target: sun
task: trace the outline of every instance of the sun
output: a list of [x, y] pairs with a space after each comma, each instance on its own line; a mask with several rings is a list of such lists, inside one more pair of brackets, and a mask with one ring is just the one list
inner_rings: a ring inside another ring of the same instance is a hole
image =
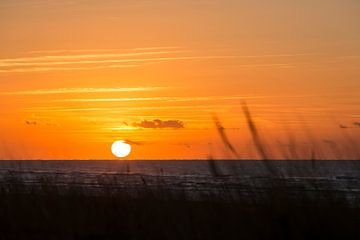
[[111, 150], [114, 156], [122, 158], [128, 156], [130, 154], [131, 150], [131, 145], [127, 143], [123, 140], [119, 140], [112, 143]]

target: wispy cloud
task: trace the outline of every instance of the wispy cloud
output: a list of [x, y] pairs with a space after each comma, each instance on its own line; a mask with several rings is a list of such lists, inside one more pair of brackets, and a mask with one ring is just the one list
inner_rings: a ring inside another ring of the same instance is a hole
[[68, 88], [48, 89], [44, 89], [30, 90], [22, 91], [4, 92], [0, 93], [2, 95], [38, 95], [57, 94], [61, 94], [82, 93], [105, 93], [126, 92], [131, 92], [148, 91], [152, 91], [157, 90], [166, 89], [166, 87], [134, 87], [132, 88]]
[[135, 101], [133, 102], [140, 101], [156, 101], [177, 102], [202, 101], [223, 100], [233, 100], [248, 99], [252, 99], [265, 98], [270, 96], [210, 96], [206, 97], [145, 97], [123, 98], [80, 98], [60, 99], [56, 99], [51, 102], [130, 102]]
[[300, 95], [284, 96], [264, 95], [250, 96], [246, 95], [238, 96], [237, 95], [233, 96], [208, 96], [198, 97], [194, 96], [186, 97], [178, 96], [180, 97], [171, 97], [167, 96], [157, 97], [133, 97], [111, 98], [75, 98], [55, 99], [51, 102], [123, 102], [154, 101], [177, 102], [207, 101], [231, 100], [257, 99], [274, 98], [297, 98], [312, 97], [315, 95]]
[[[124, 53], [120, 53], [92, 54], [70, 55], [49, 55], [33, 57], [12, 58], [4, 59], [0, 59], [0, 66], [5, 66], [30, 65], [34, 65], [44, 63], [50, 64], [55, 60], [70, 60], [68, 61], [79, 59], [99, 59], [110, 58], [125, 57], [140, 56], [153, 55], [157, 55], [183, 52], [181, 51], [152, 51], [150, 52], [144, 52]], [[68, 63], [73, 63], [72, 61]]]
[[33, 54], [51, 54], [70, 53], [83, 53], [88, 52], [86, 53], [93, 52], [106, 52], [125, 51], [148, 51], [163, 50], [180, 49], [183, 47], [175, 46], [165, 46], [161, 47], [146, 47], [130, 48], [124, 49], [120, 48], [116, 48], [96, 49], [68, 49], [48, 50], [43, 50], [29, 51], [26, 53]]
[[124, 50], [118, 50], [114, 49], [110, 50], [95, 49], [79, 50], [63, 50], [43, 51], [33, 52], [31, 53], [41, 54], [43, 55], [0, 59], [0, 73], [13, 73], [34, 72], [63, 71], [107, 69], [130, 68], [139, 67], [148, 63], [166, 61], [170, 61], [172, 57], [176, 57], [176, 55], [180, 53], [189, 52], [176, 47], [149, 47], [147, 48], [136, 48]]
[[79, 70], [87, 70], [104, 69], [108, 69], [117, 68], [115, 69], [124, 68], [129, 68], [138, 67], [142, 65], [128, 64], [116, 64], [114, 65], [92, 66], [90, 67], [37, 67], [25, 68], [5, 69], [0, 69], [0, 73], [13, 73], [32, 72], [41, 72], [56, 71], [60, 71]]
[[121, 106], [117, 107], [85, 107], [81, 108], [57, 107], [34, 107], [24, 108], [24, 111], [31, 112], [96, 112], [100, 111], [110, 113], [120, 113], [125, 111], [130, 112], [136, 112], [144, 110], [165, 110], [169, 109], [172, 110], [177, 109], [185, 111], [192, 111], [196, 109], [200, 111], [211, 112], [215, 109], [224, 108], [234, 107], [238, 107], [240, 104], [213, 104], [195, 105], [191, 105], [185, 104], [187, 105], [179, 105], [175, 106], [171, 105], [167, 106], [145, 106], [141, 107], [139, 106], [135, 108], [126, 106], [122, 107]]
[[0, 60], [0, 67], [4, 67], [25, 66], [47, 66], [60, 65], [83, 64], [103, 64], [112, 63], [147, 62], [165, 61], [178, 60], [190, 60], [213, 59], [235, 58], [237, 56], [189, 56], [185, 57], [165, 57], [143, 58], [120, 59], [93, 60], [89, 60], [71, 61], [59, 61], [37, 62], [3, 62], [3, 64]]
[[[118, 49], [104, 49], [64, 50], [34, 51], [30, 53], [43, 54], [39, 56], [8, 58], [0, 59], [0, 73], [42, 72], [48, 71], [83, 70], [108, 69], [125, 68], [140, 67], [149, 64], [173, 61], [202, 60], [240, 59], [261, 59], [278, 58], [297, 57], [309, 54], [295, 53], [261, 55], [226, 55], [211, 54], [211, 49], [207, 50], [207, 54], [202, 53], [200, 54], [188, 49], [177, 47], [146, 47], [148, 48]], [[292, 68], [296, 65], [288, 63], [270, 63], [259, 64], [239, 64], [238, 66], [244, 68], [270, 68]], [[117, 51], [127, 51], [125, 52], [115, 52]]]
[[237, 67], [242, 68], [253, 68], [251, 67], [257, 68], [261, 67], [262, 68], [295, 68], [296, 66], [295, 64], [283, 63], [275, 63], [277, 64], [271, 63], [268, 63], [264, 64], [242, 64]]
[[[0, 67], [15, 66], [37, 65], [40, 64], [66, 64], [63, 62], [52, 62], [50, 61], [62, 60], [66, 60], [67, 64], [77, 63], [76, 61], [72, 62], [71, 60], [82, 59], [103, 59], [110, 58], [129, 57], [138, 56], [155, 55], [174, 54], [188, 52], [183, 50], [173, 50], [169, 51], [149, 51], [141, 52], [119, 53], [109, 53], [89, 54], [67, 55], [50, 55], [31, 57], [9, 58], [4, 59], [0, 59]], [[208, 56], [200, 57], [199, 56], [164, 58], [159, 59], [176, 59], [209, 58], [226, 58], [230, 57], [245, 58], [261, 58], [284, 57], [290, 57], [301, 56], [305, 54], [280, 54], [276, 55], [250, 55], [214, 56]], [[97, 63], [97, 61], [90, 61], [90, 63]], [[84, 62], [87, 63], [87, 61]]]
[[[209, 60], [220, 59], [235, 58], [235, 56], [190, 56], [186, 57], [166, 57], [144, 58], [118, 59], [96, 60], [63, 61], [37, 62], [22, 62], [4, 63], [0, 63], [0, 68], [2, 67], [4, 69], [0, 69], [0, 73], [32, 72], [54, 71], [61, 70], [61, 71], [68, 70], [87, 70], [98, 69], [121, 68], [138, 67], [150, 63], [155, 63], [171, 61], [180, 60]], [[137, 63], [129, 65], [125, 63]], [[14, 67], [22, 67], [20, 68], [12, 68]]]

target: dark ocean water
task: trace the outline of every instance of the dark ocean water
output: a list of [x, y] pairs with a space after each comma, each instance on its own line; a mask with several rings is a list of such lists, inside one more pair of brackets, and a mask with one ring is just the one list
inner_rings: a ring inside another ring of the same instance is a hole
[[297, 198], [304, 196], [319, 198], [332, 194], [352, 204], [360, 204], [360, 161], [346, 161], [342, 160], [336, 161], [302, 161], [298, 160], [294, 161], [230, 161], [223, 160], [209, 161], [127, 161], [18, 161], [0, 161], [0, 184], [12, 184], [16, 180], [26, 184], [39, 185], [46, 181], [50, 181], [61, 186], [80, 186], [95, 191], [106, 188], [117, 189], [132, 189], [155, 188], [161, 187], [172, 190], [178, 190], [195, 193], [221, 192], [225, 186], [228, 191], [236, 193], [248, 191], [259, 195], [263, 192], [273, 188], [274, 184], [281, 182], [281, 186], [286, 188], [287, 192]]
[[81, 161], [63, 160], [65, 161], [51, 160], [20, 161], [14, 160], [4, 160], [0, 162], [0, 174], [10, 171], [20, 173], [34, 173], [75, 174], [79, 173], [90, 174], [138, 174], [154, 176], [208, 176], [212, 174], [212, 165], [216, 168], [220, 174], [241, 177], [269, 177], [269, 168], [274, 170], [280, 175], [286, 177], [296, 177], [301, 178], [316, 177], [320, 178], [349, 177], [360, 177], [360, 161], [332, 160], [311, 161], [307, 160], [285, 161], [286, 160], [272, 161], [244, 160], [239, 161], [229, 160], [203, 161], [197, 160], [173, 160], [169, 161], [143, 160], [122, 161], [98, 160]]
[[219, 172], [224, 175], [232, 175], [242, 177], [256, 177], [269, 175], [269, 167], [273, 169], [278, 173], [286, 177], [319, 177], [330, 178], [339, 176], [356, 177], [360, 177], [360, 161], [333, 160], [311, 161], [307, 160], [303, 161], [299, 160], [290, 161], [286, 160], [272, 161], [265, 161], [243, 160], [239, 161], [227, 160], [206, 161], [194, 160], [176, 160], [168, 161], [144, 160], [118, 161], [104, 160], [74, 161], [66, 160], [62, 161], [48, 160], [25, 161], [9, 160], [4, 160], [0, 162], [0, 174], [11, 171], [21, 173], [58, 173], [56, 174], [67, 173], [108, 174], [127, 173], [134, 174], [170, 176], [202, 176], [211, 175], [212, 171], [211, 165], [215, 165]]

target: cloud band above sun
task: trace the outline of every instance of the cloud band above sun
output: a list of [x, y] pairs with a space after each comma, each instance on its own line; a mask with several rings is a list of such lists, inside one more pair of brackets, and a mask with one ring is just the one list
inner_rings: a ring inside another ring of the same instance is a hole
[[177, 129], [184, 128], [184, 124], [182, 121], [178, 120], [164, 120], [157, 119], [153, 120], [144, 120], [140, 122], [136, 122], [132, 124], [133, 126], [143, 128], [148, 128], [157, 129], [170, 128]]

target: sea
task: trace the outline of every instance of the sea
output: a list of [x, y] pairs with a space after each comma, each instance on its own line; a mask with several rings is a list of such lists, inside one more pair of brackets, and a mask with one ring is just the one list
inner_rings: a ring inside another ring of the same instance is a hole
[[303, 196], [312, 196], [316, 198], [325, 197], [331, 194], [354, 205], [360, 203], [360, 161], [352, 160], [232, 160], [131, 160], [125, 161], [117, 160], [0, 160], [0, 184], [12, 184], [19, 181], [24, 184], [36, 186], [48, 182], [62, 186], [79, 187], [88, 189], [91, 193], [104, 189], [132, 190], [156, 189], [160, 188], [189, 193], [193, 196], [210, 193], [221, 193], [226, 185], [226, 190], [234, 193], [247, 192], [258, 193], [259, 197], [265, 191], [270, 190], [279, 183], [296, 198]]

